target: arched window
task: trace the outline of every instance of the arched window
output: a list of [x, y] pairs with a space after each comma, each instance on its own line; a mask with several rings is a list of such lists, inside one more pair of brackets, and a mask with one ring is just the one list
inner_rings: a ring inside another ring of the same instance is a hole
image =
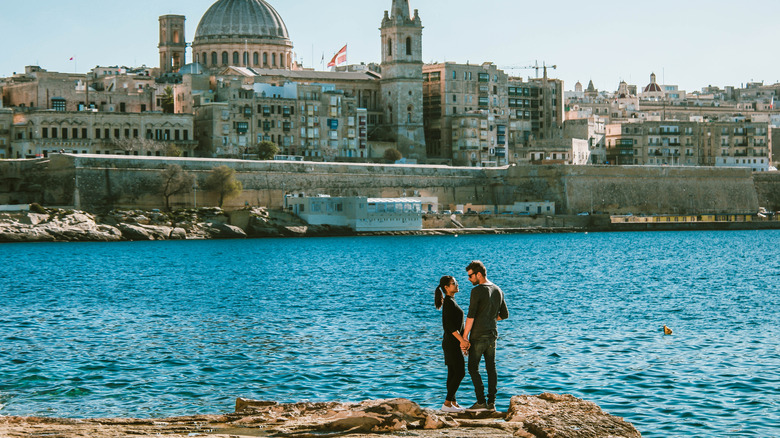
[[235, 51], [237, 52], [233, 52], [233, 65], [239, 65], [239, 52]]
[[215, 66], [218, 64], [218, 56], [216, 52], [212, 52], [211, 63], [214, 67]]
[[406, 42], [406, 54], [410, 56], [412, 55], [412, 41], [411, 37], [407, 37]]
[[285, 60], [285, 56], [283, 53], [279, 55], [279, 64], [281, 68], [285, 68], [286, 67]]
[[275, 67], [277, 64], [277, 55], [278, 54], [274, 53], [272, 55], [272, 65]]
[[254, 52], [253, 55], [253, 66], [255, 66], [259, 65], [259, 54], [256, 52]]
[[173, 36], [173, 43], [175, 43], [177, 44], [181, 42], [180, 39], [180, 34], [178, 30], [175, 30]]
[[226, 51], [222, 53], [222, 64], [224, 65], [228, 65], [229, 63], [229, 58], [228, 51], [227, 53]]
[[248, 52], [244, 52], [243, 55], [243, 65], [248, 67], [249, 65], [249, 54]]
[[388, 106], [389, 118], [389, 123], [392, 124], [393, 122], [393, 115], [392, 106]]
[[205, 65], [209, 64], [208, 63], [208, 56], [206, 52], [203, 52], [202, 55], [202, 63]]
[[412, 106], [408, 106], [407, 109], [407, 123], [411, 123], [412, 121], [412, 114], [413, 108]]
[[392, 57], [392, 39], [390, 38], [388, 38], [387, 47], [387, 53], [388, 57]]
[[263, 55], [263, 67], [267, 67], [268, 65], [268, 53], [264, 52]]

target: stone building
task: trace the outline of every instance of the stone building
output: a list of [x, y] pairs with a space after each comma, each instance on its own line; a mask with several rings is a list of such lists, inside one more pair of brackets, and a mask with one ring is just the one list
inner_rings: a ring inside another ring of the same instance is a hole
[[607, 160], [610, 164], [627, 165], [745, 167], [757, 172], [768, 170], [772, 153], [771, 130], [769, 123], [742, 121], [720, 122], [664, 121], [638, 121], [633, 123], [611, 124], [606, 128]]
[[505, 165], [511, 163], [532, 161], [525, 148], [533, 138], [541, 140], [560, 138], [563, 125], [563, 81], [544, 78], [525, 81], [511, 77], [491, 63], [476, 65], [449, 63], [424, 65], [423, 70], [424, 113], [429, 160], [436, 158], [450, 161], [456, 165], [479, 166]]
[[416, 9], [411, 17], [408, 0], [393, 0], [391, 12], [386, 11], [380, 27], [381, 37], [381, 71], [380, 92], [384, 123], [379, 126], [379, 130], [376, 134], [376, 139], [395, 142], [398, 150], [406, 157], [416, 161], [426, 161], [427, 155], [423, 116], [423, 97], [422, 22]]
[[192, 157], [197, 144], [193, 136], [193, 117], [189, 115], [182, 115], [155, 113], [125, 113], [90, 111], [74, 111], [62, 112], [42, 110], [27, 110], [14, 112], [11, 134], [14, 141], [8, 149], [8, 158], [33, 158], [61, 151], [68, 153], [85, 154], [111, 154], [156, 156], [177, 155]]
[[11, 109], [7, 109], [0, 107], [0, 159], [8, 158], [12, 157], [10, 146], [11, 144], [11, 128], [13, 124], [13, 112]]
[[280, 155], [301, 156], [314, 161], [346, 161], [365, 160], [370, 157], [367, 136], [367, 110], [358, 107], [356, 98], [348, 96], [333, 85], [321, 84], [303, 84], [288, 82], [281, 86], [259, 83], [246, 86], [239, 78], [221, 78], [212, 102], [203, 103], [196, 106], [195, 125], [199, 140], [199, 155], [204, 156], [229, 157], [250, 157], [255, 153], [256, 145], [262, 141], [270, 141], [280, 146]]
[[176, 72], [186, 64], [186, 42], [185, 25], [186, 17], [178, 15], [166, 15], [159, 18], [160, 30], [160, 42], [158, 47], [160, 54], [160, 69], [163, 74]]
[[596, 115], [585, 118], [581, 118], [564, 121], [564, 138], [569, 139], [579, 139], [586, 140], [588, 144], [590, 164], [605, 164], [607, 160], [606, 154], [605, 131], [605, 119]]
[[19, 74], [9, 78], [3, 89], [3, 102], [5, 107], [41, 109], [48, 109], [58, 111], [80, 111], [88, 108], [103, 111], [129, 113], [160, 110], [157, 104], [157, 86], [153, 75], [157, 72], [144, 68], [133, 70], [118, 67], [106, 68], [98, 67], [88, 74], [76, 74], [49, 72], [37, 66], [27, 66], [24, 74]]

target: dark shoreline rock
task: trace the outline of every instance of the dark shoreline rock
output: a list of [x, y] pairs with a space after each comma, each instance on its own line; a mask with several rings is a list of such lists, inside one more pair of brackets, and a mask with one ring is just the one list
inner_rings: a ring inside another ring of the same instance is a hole
[[16, 437], [53, 435], [62, 438], [74, 438], [78, 437], [105, 438], [119, 436], [165, 436], [169, 437], [208, 436], [232, 437], [261, 436], [308, 438], [347, 436], [357, 438], [415, 436], [426, 438], [440, 437], [445, 435], [454, 437], [591, 438], [640, 438], [641, 434], [634, 426], [620, 418], [604, 412], [595, 404], [570, 395], [543, 394], [536, 396], [516, 396], [511, 398], [509, 411], [452, 415], [430, 409], [426, 409], [407, 399], [370, 400], [358, 403], [345, 403], [331, 402], [282, 404], [274, 402], [237, 399], [234, 413], [158, 419], [87, 419], [83, 420], [23, 417], [0, 417], [0, 436]]

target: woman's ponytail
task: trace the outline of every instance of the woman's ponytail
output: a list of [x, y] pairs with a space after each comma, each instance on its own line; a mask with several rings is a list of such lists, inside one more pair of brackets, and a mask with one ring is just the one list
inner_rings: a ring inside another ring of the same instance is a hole
[[442, 286], [438, 286], [435, 291], [435, 306], [437, 310], [442, 308], [444, 297], [443, 289]]
[[443, 305], [445, 292], [445, 287], [453, 283], [455, 279], [451, 276], [442, 276], [439, 284], [435, 291], [435, 305], [436, 309], [440, 309]]

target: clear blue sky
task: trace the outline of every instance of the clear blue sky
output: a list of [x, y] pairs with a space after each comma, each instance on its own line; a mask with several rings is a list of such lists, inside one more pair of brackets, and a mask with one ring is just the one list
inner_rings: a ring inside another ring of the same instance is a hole
[[[774, 52], [780, 26], [780, 4], [775, 0], [659, 0], [648, 2], [608, 0], [561, 0], [554, 2], [499, 0], [410, 0], [412, 9], [419, 9], [424, 27], [424, 61], [493, 62], [503, 67], [532, 65], [536, 61], [559, 66], [550, 75], [564, 80], [567, 91], [579, 80], [585, 87], [591, 78], [598, 89], [615, 91], [621, 79], [643, 87], [654, 71], [660, 83], [675, 84], [690, 92], [708, 85], [738, 85], [754, 80], [772, 84], [780, 81], [780, 57]], [[49, 71], [84, 72], [97, 65], [158, 66], [158, 17], [169, 13], [187, 16], [187, 41], [192, 41], [200, 18], [215, 0], [41, 0], [17, 1], [3, 0], [0, 22], [4, 41], [0, 65], [0, 77], [23, 71], [26, 65], [39, 65]], [[379, 61], [379, 27], [384, 10], [390, 9], [391, 0], [342, 0], [331, 2], [311, 0], [269, 0], [285, 21], [300, 60], [319, 69], [323, 52], [328, 59], [345, 43], [349, 44], [349, 63]], [[534, 76], [534, 70], [513, 70], [516, 75]]]

